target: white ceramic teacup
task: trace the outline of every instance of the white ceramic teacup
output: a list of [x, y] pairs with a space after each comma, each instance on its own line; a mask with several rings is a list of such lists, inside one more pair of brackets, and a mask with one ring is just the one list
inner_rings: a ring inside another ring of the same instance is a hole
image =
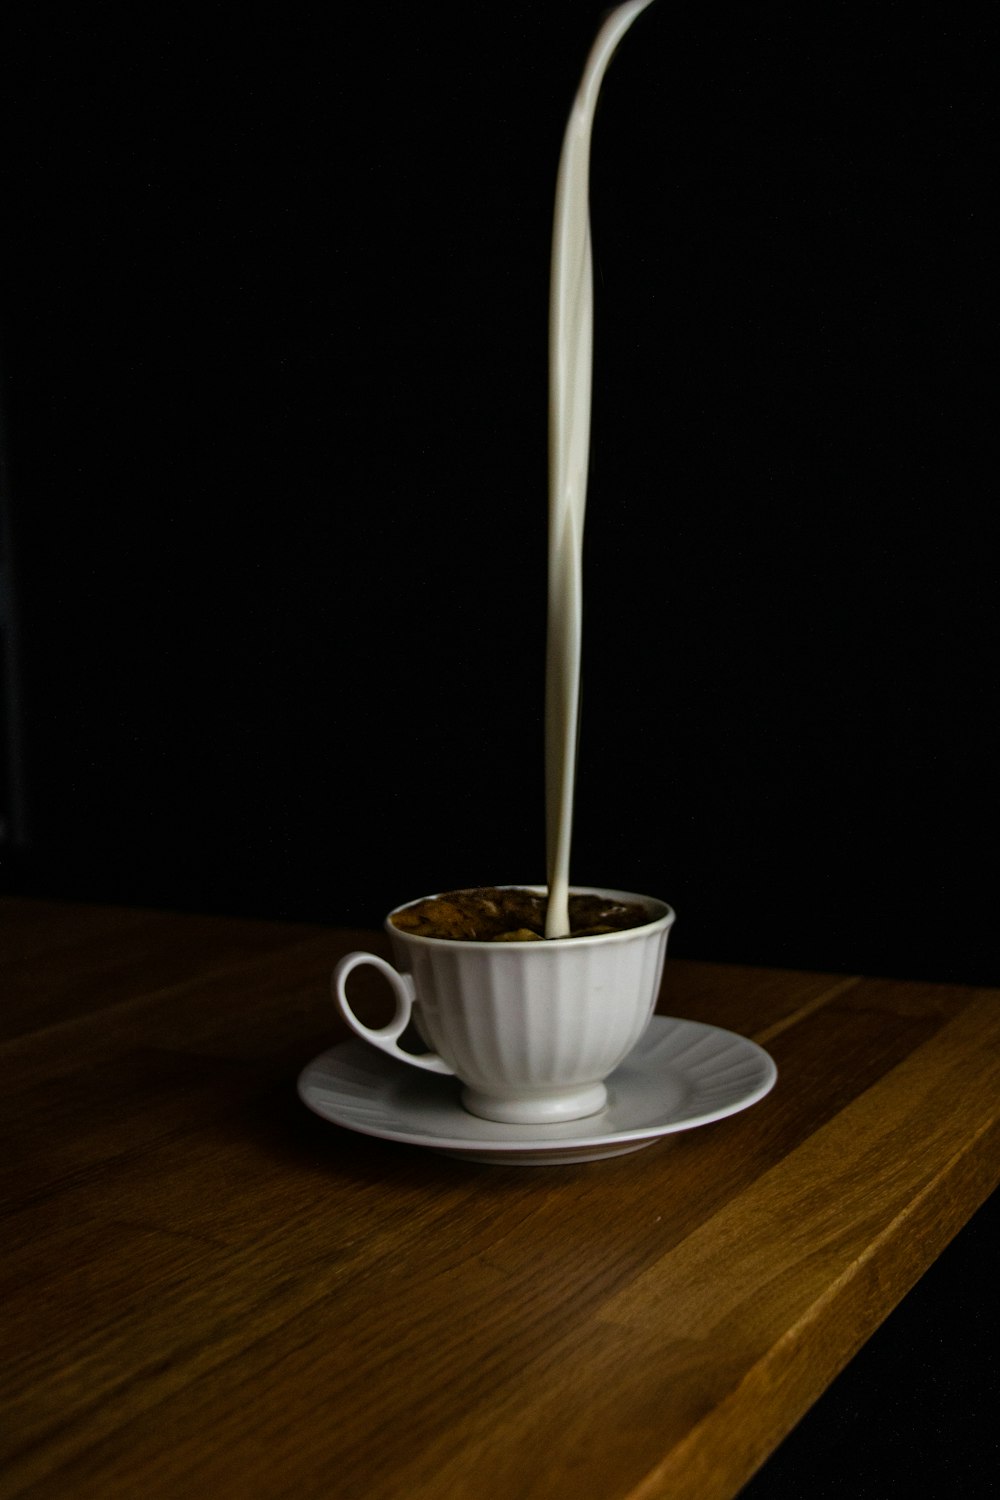
[[[651, 915], [647, 924], [620, 932], [538, 942], [497, 942], [432, 938], [401, 930], [391, 922], [399, 907], [386, 920], [397, 968], [370, 952], [353, 952], [340, 961], [333, 975], [333, 993], [341, 1013], [357, 1035], [407, 1064], [461, 1079], [463, 1104], [472, 1113], [491, 1120], [529, 1124], [570, 1120], [599, 1112], [607, 1104], [606, 1077], [622, 1062], [648, 1028], [659, 990], [673, 910], [660, 900], [612, 890], [575, 887], [573, 892], [644, 905]], [[380, 1029], [367, 1026], [353, 1013], [346, 992], [347, 977], [360, 964], [371, 964], [388, 978], [397, 1000], [394, 1018]], [[398, 1039], [412, 1018], [432, 1052], [416, 1055], [399, 1047]]]

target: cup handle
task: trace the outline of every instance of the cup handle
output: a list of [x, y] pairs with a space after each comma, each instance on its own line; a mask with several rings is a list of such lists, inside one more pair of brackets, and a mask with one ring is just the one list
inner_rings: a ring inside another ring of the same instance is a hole
[[[379, 956], [357, 950], [347, 955], [337, 964], [332, 977], [332, 991], [340, 1013], [358, 1036], [390, 1055], [409, 1064], [435, 1073], [453, 1075], [454, 1071], [437, 1053], [414, 1054], [401, 1049], [397, 1040], [410, 1021], [415, 994], [413, 981], [409, 974], [399, 972]], [[367, 1027], [354, 1013], [346, 995], [346, 981], [352, 970], [364, 963], [373, 966], [387, 978], [394, 992], [396, 1004], [395, 1014], [388, 1024], [380, 1028]]]

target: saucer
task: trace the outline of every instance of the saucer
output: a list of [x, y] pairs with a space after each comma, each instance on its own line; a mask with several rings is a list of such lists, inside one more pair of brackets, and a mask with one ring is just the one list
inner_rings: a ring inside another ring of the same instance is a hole
[[514, 1125], [488, 1121], [469, 1114], [460, 1104], [458, 1079], [408, 1067], [358, 1040], [344, 1042], [315, 1058], [298, 1077], [298, 1093], [303, 1102], [321, 1118], [360, 1133], [433, 1150], [438, 1153], [477, 1162], [528, 1165], [551, 1165], [598, 1160], [639, 1150], [667, 1134], [704, 1125], [741, 1111], [767, 1095], [777, 1079], [777, 1067], [762, 1047], [735, 1033], [688, 1020], [654, 1016], [645, 1035], [618, 1069], [607, 1078], [608, 1104], [598, 1115], [549, 1125]]

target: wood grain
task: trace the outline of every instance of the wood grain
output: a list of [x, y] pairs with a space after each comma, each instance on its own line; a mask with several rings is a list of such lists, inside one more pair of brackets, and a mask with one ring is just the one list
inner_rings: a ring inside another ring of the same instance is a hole
[[355, 1135], [315, 1120], [293, 1094], [299, 1068], [342, 1034], [327, 994], [331, 964], [355, 945], [386, 951], [381, 934], [26, 902], [0, 903], [11, 1025], [2, 1046], [6, 1150], [0, 1175], [3, 1235], [3, 1496], [182, 1497], [205, 1488], [224, 1496], [416, 1497], [420, 1500], [577, 1496], [725, 1500], [741, 1486], [988, 1194], [1000, 1174], [1000, 1006], [994, 991], [668, 961], [661, 1008], [764, 1038], [781, 1071], [776, 1091], [749, 1112], [611, 1161], [550, 1169], [474, 1165]]

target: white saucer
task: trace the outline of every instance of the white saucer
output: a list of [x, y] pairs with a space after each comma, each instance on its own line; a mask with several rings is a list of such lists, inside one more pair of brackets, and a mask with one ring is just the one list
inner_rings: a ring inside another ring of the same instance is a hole
[[609, 1103], [597, 1116], [549, 1125], [512, 1125], [487, 1121], [469, 1114], [459, 1102], [459, 1084], [455, 1079], [410, 1068], [358, 1040], [347, 1041], [318, 1056], [303, 1071], [297, 1084], [301, 1100], [320, 1117], [359, 1133], [418, 1146], [471, 1161], [526, 1165], [546, 1165], [597, 1160], [638, 1150], [666, 1134], [710, 1123], [749, 1107], [768, 1093], [778, 1077], [775, 1063], [761, 1047], [737, 1034], [693, 1021], [655, 1016], [647, 1032], [623, 1064], [607, 1080]]

